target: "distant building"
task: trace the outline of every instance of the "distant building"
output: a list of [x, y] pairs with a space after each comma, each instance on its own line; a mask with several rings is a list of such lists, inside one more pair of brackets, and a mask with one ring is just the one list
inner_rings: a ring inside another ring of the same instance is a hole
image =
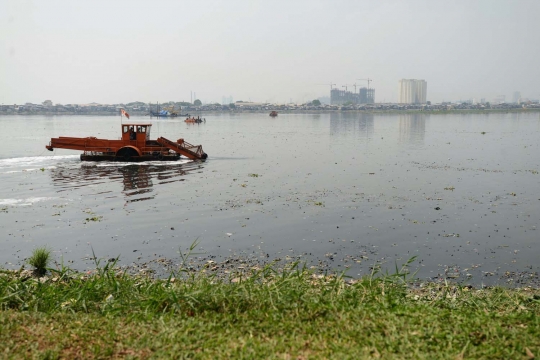
[[376, 89], [360, 88], [358, 93], [353, 92], [345, 90], [332, 89], [330, 95], [330, 104], [332, 105], [355, 104], [355, 105], [362, 104], [374, 104], [375, 90]]
[[42, 105], [47, 106], [52, 106], [53, 104], [51, 100], [45, 100], [42, 104]]
[[425, 104], [427, 96], [427, 83], [425, 80], [407, 79], [399, 80], [399, 103], [406, 104]]
[[498, 96], [494, 98], [493, 103], [496, 104], [500, 104], [505, 103], [505, 95], [498, 95]]
[[230, 97], [223, 96], [222, 99], [222, 103], [223, 105], [227, 105], [233, 103], [234, 103], [233, 98], [232, 96], [228, 96]]
[[521, 98], [521, 93], [519, 91], [515, 91], [513, 94], [513, 103], [519, 103], [519, 101]]
[[374, 101], [375, 97], [375, 89], [371, 89], [363, 87], [359, 89], [359, 103], [362, 104], [372, 104], [376, 101]]

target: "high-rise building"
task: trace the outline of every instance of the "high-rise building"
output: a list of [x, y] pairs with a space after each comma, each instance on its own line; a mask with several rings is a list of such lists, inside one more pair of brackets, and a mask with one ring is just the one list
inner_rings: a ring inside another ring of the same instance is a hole
[[513, 94], [513, 103], [518, 103], [521, 98], [521, 93], [519, 91], [515, 91]]
[[359, 89], [359, 103], [362, 104], [371, 104], [375, 102], [374, 100], [375, 94], [375, 89], [371, 89], [363, 87]]
[[375, 90], [376, 89], [360, 88], [358, 93], [353, 92], [345, 90], [332, 89], [330, 95], [330, 102], [332, 105], [355, 104], [355, 105], [362, 104], [374, 104]]
[[427, 83], [425, 80], [407, 79], [400, 79], [399, 82], [399, 103], [406, 104], [425, 104], [427, 96]]

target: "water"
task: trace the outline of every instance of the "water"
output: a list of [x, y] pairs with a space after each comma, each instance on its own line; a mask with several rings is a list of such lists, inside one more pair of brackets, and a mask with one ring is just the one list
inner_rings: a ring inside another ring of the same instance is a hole
[[540, 241], [537, 229], [540, 211], [539, 139], [540, 123], [539, 114], [439, 115], [375, 115], [352, 113], [329, 113], [321, 114], [282, 114], [273, 119], [266, 114], [206, 115], [206, 124], [185, 124], [182, 119], [131, 118], [135, 122], [153, 123], [151, 138], [163, 136], [173, 141], [181, 137], [193, 144], [202, 144], [210, 159], [206, 162], [92, 163], [79, 161], [79, 151], [58, 149], [53, 153], [44, 150], [52, 136], [92, 136], [115, 139], [120, 137], [120, 117], [48, 116], [1, 116], [0, 189], [1, 266], [17, 269], [35, 246], [49, 245], [57, 258], [80, 270], [91, 267], [92, 250], [101, 258], [118, 257], [123, 265], [165, 257], [178, 263], [178, 250], [187, 248], [198, 238], [197, 258], [245, 257], [259, 262], [288, 257], [305, 261], [311, 266], [343, 270], [352, 276], [367, 274], [375, 263], [391, 269], [417, 255], [412, 268], [421, 279], [441, 280], [448, 278], [479, 284], [534, 282], [539, 268]]

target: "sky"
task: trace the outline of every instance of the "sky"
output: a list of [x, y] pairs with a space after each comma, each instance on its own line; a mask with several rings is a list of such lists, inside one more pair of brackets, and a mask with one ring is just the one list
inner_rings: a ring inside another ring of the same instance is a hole
[[329, 94], [331, 83], [335, 88], [353, 90], [366, 85], [368, 77], [377, 102], [397, 102], [399, 79], [423, 79], [427, 81], [427, 100], [434, 102], [475, 99], [490, 101], [503, 94], [509, 102], [516, 90], [525, 98], [540, 99], [540, 0], [534, 0], [346, 0], [268, 0], [184, 1], [94, 0], [0, 0], [0, 104], [41, 103], [46, 100], [64, 104], [188, 101], [192, 99], [193, 94], [204, 103], [221, 102], [224, 96], [237, 101], [284, 103], [289, 102], [303, 103]]

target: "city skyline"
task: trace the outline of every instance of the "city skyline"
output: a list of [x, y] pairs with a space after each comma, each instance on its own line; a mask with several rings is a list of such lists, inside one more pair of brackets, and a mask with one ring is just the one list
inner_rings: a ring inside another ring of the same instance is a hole
[[[221, 96], [221, 101], [206, 101], [192, 97], [191, 101], [172, 99], [151, 102], [131, 99], [123, 102], [115, 102], [107, 101], [99, 103], [97, 102], [89, 102], [71, 103], [47, 99], [43, 101], [33, 102], [25, 101], [18, 103], [8, 103], [0, 102], [0, 105], [25, 105], [29, 104], [50, 106], [57, 105], [77, 105], [81, 106], [98, 105], [114, 105], [135, 103], [139, 102], [148, 105], [153, 105], [173, 103], [192, 103], [196, 100], [200, 100], [202, 104], [217, 104], [226, 105], [239, 102], [244, 103], [279, 104], [307, 104], [314, 100], [318, 100], [325, 104], [343, 105], [349, 101], [353, 104], [424, 104], [428, 102], [435, 104], [453, 103], [456, 104], [466, 103], [473, 104], [484, 104], [489, 103], [496, 104], [509, 103], [527, 103], [531, 102], [536, 103], [540, 102], [540, 99], [531, 97], [523, 97], [519, 91], [513, 91], [513, 100], [507, 100], [506, 95], [498, 95], [491, 99], [474, 97], [466, 99], [443, 100], [438, 102], [432, 101], [427, 98], [427, 82], [424, 80], [419, 80], [424, 82], [421, 90], [422, 94], [419, 101], [407, 101], [401, 100], [398, 96], [398, 101], [393, 102], [385, 101], [375, 101], [375, 89], [360, 88], [355, 92], [334, 88], [329, 92], [328, 96], [320, 96], [316, 98], [305, 101], [294, 101], [290, 98], [289, 101], [275, 102], [244, 100], [236, 100], [232, 95], [226, 96]], [[398, 83], [398, 88], [402, 88], [401, 81], [419, 81], [414, 79], [401, 79]], [[332, 95], [342, 97], [342, 99], [332, 103]], [[359, 98], [358, 100], [348, 99], [352, 94], [356, 94]]]
[[132, 101], [154, 102], [167, 100], [190, 101], [192, 92], [204, 102], [220, 102], [224, 96], [238, 100], [276, 103], [305, 102], [329, 95], [329, 84], [376, 88], [378, 102], [398, 102], [399, 93], [395, 83], [400, 79], [425, 79], [431, 84], [427, 100], [434, 102], [481, 98], [491, 101], [501, 95], [510, 100], [517, 91], [525, 98], [539, 99], [540, 70], [536, 63], [540, 50], [531, 44], [540, 43], [540, 25], [534, 18], [540, 11], [540, 2], [529, 0], [510, 2], [502, 0], [457, 1], [450, 4], [424, 0], [365, 2], [300, 1], [291, 3], [258, 1], [247, 4], [238, 0], [225, 3], [210, 1], [177, 3], [169, 0], [153, 7], [143, 1], [100, 1], [75, 3], [56, 0], [48, 1], [0, 1], [0, 103], [40, 103], [47, 99], [62, 103], [118, 103]]

